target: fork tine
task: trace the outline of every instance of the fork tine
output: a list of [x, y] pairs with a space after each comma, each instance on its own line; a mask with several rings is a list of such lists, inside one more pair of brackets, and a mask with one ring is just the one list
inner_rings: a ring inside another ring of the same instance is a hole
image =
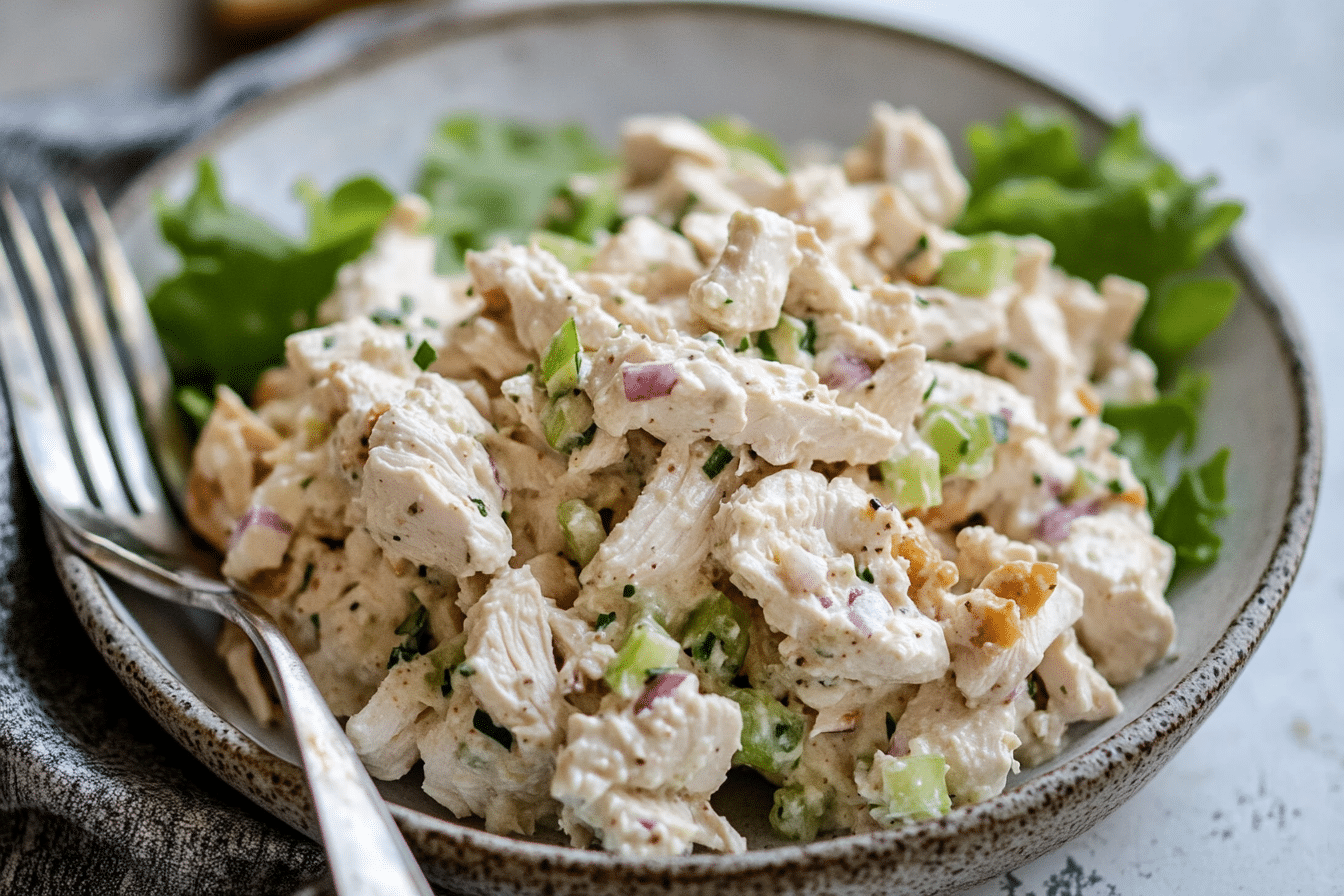
[[166, 504], [156, 472], [139, 429], [139, 420], [129, 384], [119, 358], [95, 282], [75, 233], [54, 190], [47, 184], [39, 195], [71, 300], [72, 310], [95, 376], [89, 381], [98, 403], [113, 451], [132, 501], [141, 514], [160, 511]]
[[171, 375], [143, 295], [105, 208], [93, 186], [84, 186], [81, 191], [81, 199], [93, 236], [114, 320], [128, 354], [135, 393], [140, 400], [145, 423], [162, 476], [170, 494], [180, 498], [185, 492], [190, 445], [174, 401]]
[[[6, 252], [0, 245], [0, 318], [4, 324], [0, 329], [0, 357], [10, 409], [20, 449], [35, 489], [47, 507], [57, 510], [87, 503], [82, 475], [71, 451], [55, 395], [52, 389], [27, 309]], [[0, 197], [8, 217], [14, 217], [14, 200], [7, 187]]]
[[129, 511], [123, 487], [96, 410], [79, 354], [50, 274], [36, 239], [13, 193], [7, 187], [2, 197], [5, 214], [20, 262], [28, 279], [52, 356], [56, 376], [73, 433], [74, 442], [70, 451], [78, 450], [88, 477], [87, 484], [96, 503], [105, 510]]

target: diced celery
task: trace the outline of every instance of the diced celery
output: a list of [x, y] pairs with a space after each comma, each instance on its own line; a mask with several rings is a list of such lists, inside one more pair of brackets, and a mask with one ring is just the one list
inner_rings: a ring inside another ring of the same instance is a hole
[[550, 231], [543, 230], [534, 232], [529, 240], [533, 245], [553, 255], [571, 271], [584, 271], [591, 265], [596, 255], [596, 247], [569, 236]]
[[569, 392], [577, 387], [581, 362], [580, 358], [581, 344], [574, 319], [569, 317], [552, 338], [542, 359], [541, 368], [541, 377], [549, 395], [553, 397]]
[[753, 688], [732, 688], [725, 693], [739, 705], [742, 717], [741, 747], [732, 759], [736, 765], [746, 765], [774, 778], [781, 777], [793, 768], [801, 755], [804, 721], [802, 716], [786, 707], [767, 692]]
[[750, 620], [746, 612], [721, 592], [717, 592], [702, 601], [692, 610], [684, 629], [681, 640], [682, 647], [689, 652], [697, 667], [713, 678], [725, 684], [735, 677], [745, 658], [749, 641]]
[[994, 429], [987, 414], [976, 413], [958, 405], [939, 404], [926, 407], [919, 428], [919, 434], [939, 455], [941, 476], [954, 475], [971, 479], [981, 478], [992, 469], [996, 442]]
[[874, 817], [886, 824], [904, 820], [920, 820], [938, 817], [950, 810], [950, 800], [946, 784], [946, 763], [943, 756], [936, 754], [925, 754], [900, 757], [878, 754], [874, 759], [881, 764], [881, 774], [886, 805], [874, 809]]
[[810, 322], [782, 313], [775, 328], [759, 332], [756, 338], [756, 344], [764, 359], [803, 366], [808, 359], [804, 356], [810, 352], [810, 343], [815, 339], [815, 333]]
[[743, 119], [732, 116], [720, 116], [703, 121], [703, 126], [717, 141], [730, 150], [743, 150], [753, 153], [766, 161], [778, 171], [784, 172], [788, 166], [786, 155], [777, 140], [766, 132], [753, 127]]
[[425, 683], [432, 688], [439, 688], [443, 696], [448, 696], [453, 690], [452, 673], [465, 659], [466, 632], [461, 632], [424, 655], [430, 662], [430, 669], [425, 674]]
[[649, 676], [656, 670], [675, 668], [681, 653], [680, 645], [652, 618], [644, 618], [632, 625], [621, 647], [604, 672], [604, 679], [614, 692], [631, 699], [640, 692]]
[[589, 398], [582, 392], [569, 392], [555, 396], [550, 400], [540, 416], [547, 444], [563, 453], [569, 453], [591, 441], [593, 434], [593, 410]]
[[599, 514], [581, 499], [573, 499], [562, 502], [557, 509], [557, 519], [564, 539], [567, 555], [581, 566], [586, 566], [595, 554], [606, 536], [606, 532]]
[[830, 793], [816, 788], [807, 788], [797, 782], [780, 788], [775, 791], [769, 819], [772, 828], [781, 836], [794, 841], [808, 842], [815, 839], [819, 831], [830, 801]]
[[920, 439], [912, 438], [904, 453], [878, 464], [884, 483], [893, 496], [896, 506], [903, 512], [930, 508], [942, 503], [941, 485], [942, 481], [940, 456], [934, 449]]
[[203, 428], [208, 421], [214, 406], [214, 400], [197, 387], [183, 386], [178, 389], [175, 396], [178, 404], [190, 417], [198, 428]]
[[971, 239], [966, 247], [946, 252], [935, 281], [938, 285], [957, 293], [969, 296], [984, 296], [995, 288], [1011, 281], [1016, 261], [1016, 249], [998, 234], [985, 234]]

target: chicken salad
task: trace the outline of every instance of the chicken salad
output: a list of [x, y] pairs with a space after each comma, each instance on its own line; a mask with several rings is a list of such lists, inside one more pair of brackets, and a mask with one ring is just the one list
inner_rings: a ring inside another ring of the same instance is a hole
[[[313, 326], [286, 338], [284, 365], [263, 373], [250, 403], [221, 387], [195, 451], [187, 508], [194, 528], [224, 554], [224, 571], [259, 596], [292, 637], [372, 773], [395, 780], [421, 762], [426, 792], [457, 816], [478, 815], [492, 832], [524, 834], [557, 823], [574, 842], [637, 856], [745, 849], [746, 841], [710, 803], [734, 766], [749, 766], [776, 787], [771, 826], [790, 840], [911, 823], [1001, 793], [1012, 771], [1056, 756], [1071, 725], [1117, 715], [1120, 688], [1162, 660], [1175, 645], [1175, 620], [1164, 595], [1177, 554], [1155, 531], [1148, 494], [1102, 408], [1157, 399], [1158, 367], [1129, 341], [1149, 297], [1143, 284], [1111, 274], [1092, 282], [1064, 273], [1043, 237], [955, 232], [971, 192], [942, 135], [916, 111], [876, 104], [864, 138], [845, 152], [785, 169], [680, 115], [636, 116], [622, 127], [617, 225], [590, 242], [549, 234], [467, 250], [462, 273], [440, 274], [429, 203], [413, 193], [397, 199], [366, 252], [343, 267]], [[259, 718], [275, 711], [245, 639], [226, 631], [220, 649]], [[603, 186], [580, 175], [577, 194]]]

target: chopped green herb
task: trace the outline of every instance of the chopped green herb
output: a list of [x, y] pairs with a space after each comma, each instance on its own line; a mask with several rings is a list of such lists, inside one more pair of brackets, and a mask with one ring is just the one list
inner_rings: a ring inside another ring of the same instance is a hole
[[376, 324], [383, 326], [401, 326], [404, 321], [402, 315], [396, 312], [385, 309], [378, 309], [369, 314], [369, 319]]
[[594, 628], [599, 631], [605, 629], [616, 620], [616, 612], [608, 612], [599, 614], [595, 622]]
[[907, 265], [929, 249], [929, 243], [927, 233], [921, 233], [913, 246], [901, 259], [900, 263], [901, 267]]
[[712, 479], [716, 478], [733, 458], [732, 452], [722, 444], [716, 446], [702, 466], [702, 470], [708, 478]]
[[413, 357], [413, 361], [420, 370], [425, 370], [437, 360], [437, 353], [433, 347], [426, 341], [422, 340], [417, 348]]
[[1017, 367], [1024, 370], [1030, 369], [1030, 360], [1019, 352], [1010, 350], [1005, 353], [1007, 361]]
[[395, 633], [404, 637], [402, 643], [393, 648], [386, 667], [391, 668], [403, 660], [409, 660], [424, 653], [428, 647], [431, 635], [428, 623], [428, 609], [417, 602], [416, 608], [396, 627]]
[[476, 709], [473, 718], [473, 726], [475, 730], [498, 743], [506, 750], [511, 750], [513, 742], [513, 735], [507, 728], [497, 725], [484, 709]]

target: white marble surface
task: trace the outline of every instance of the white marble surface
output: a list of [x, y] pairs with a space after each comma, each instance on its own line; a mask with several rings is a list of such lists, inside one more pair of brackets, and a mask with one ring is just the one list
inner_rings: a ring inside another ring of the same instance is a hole
[[[1344, 5], [1331, 0], [1131, 0], [1111, 5], [1093, 0], [963, 0], [954, 4], [920, 0], [823, 0], [814, 6], [913, 25], [966, 42], [1066, 87], [1107, 113], [1141, 112], [1149, 136], [1189, 174], [1217, 172], [1226, 193], [1244, 200], [1249, 209], [1238, 230], [1288, 297], [1312, 345], [1327, 424], [1327, 456], [1314, 535], [1293, 591], [1266, 640], [1225, 700], [1173, 761], [1137, 796], [1089, 832], [1022, 869], [968, 891], [973, 896], [1110, 896], [1114, 894], [1327, 893], [1344, 889], [1344, 649], [1344, 571], [1328, 559], [1344, 539], [1344, 454], [1330, 450], [1330, 429], [1344, 417], [1344, 370], [1333, 355], [1344, 336], [1344, 306], [1337, 287], [1344, 247]], [[194, 37], [182, 33], [181, 3], [170, 0], [0, 0], [0, 97], [58, 85], [108, 80], [175, 78], [185, 71]], [[69, 36], [83, 52], [77, 66], [45, 54], [21, 53], [16, 29]], [[140, 30], [130, 52], [119, 30], [100, 30], [103, 19]], [[463, 6], [507, 6], [502, 0], [461, 0]]]

